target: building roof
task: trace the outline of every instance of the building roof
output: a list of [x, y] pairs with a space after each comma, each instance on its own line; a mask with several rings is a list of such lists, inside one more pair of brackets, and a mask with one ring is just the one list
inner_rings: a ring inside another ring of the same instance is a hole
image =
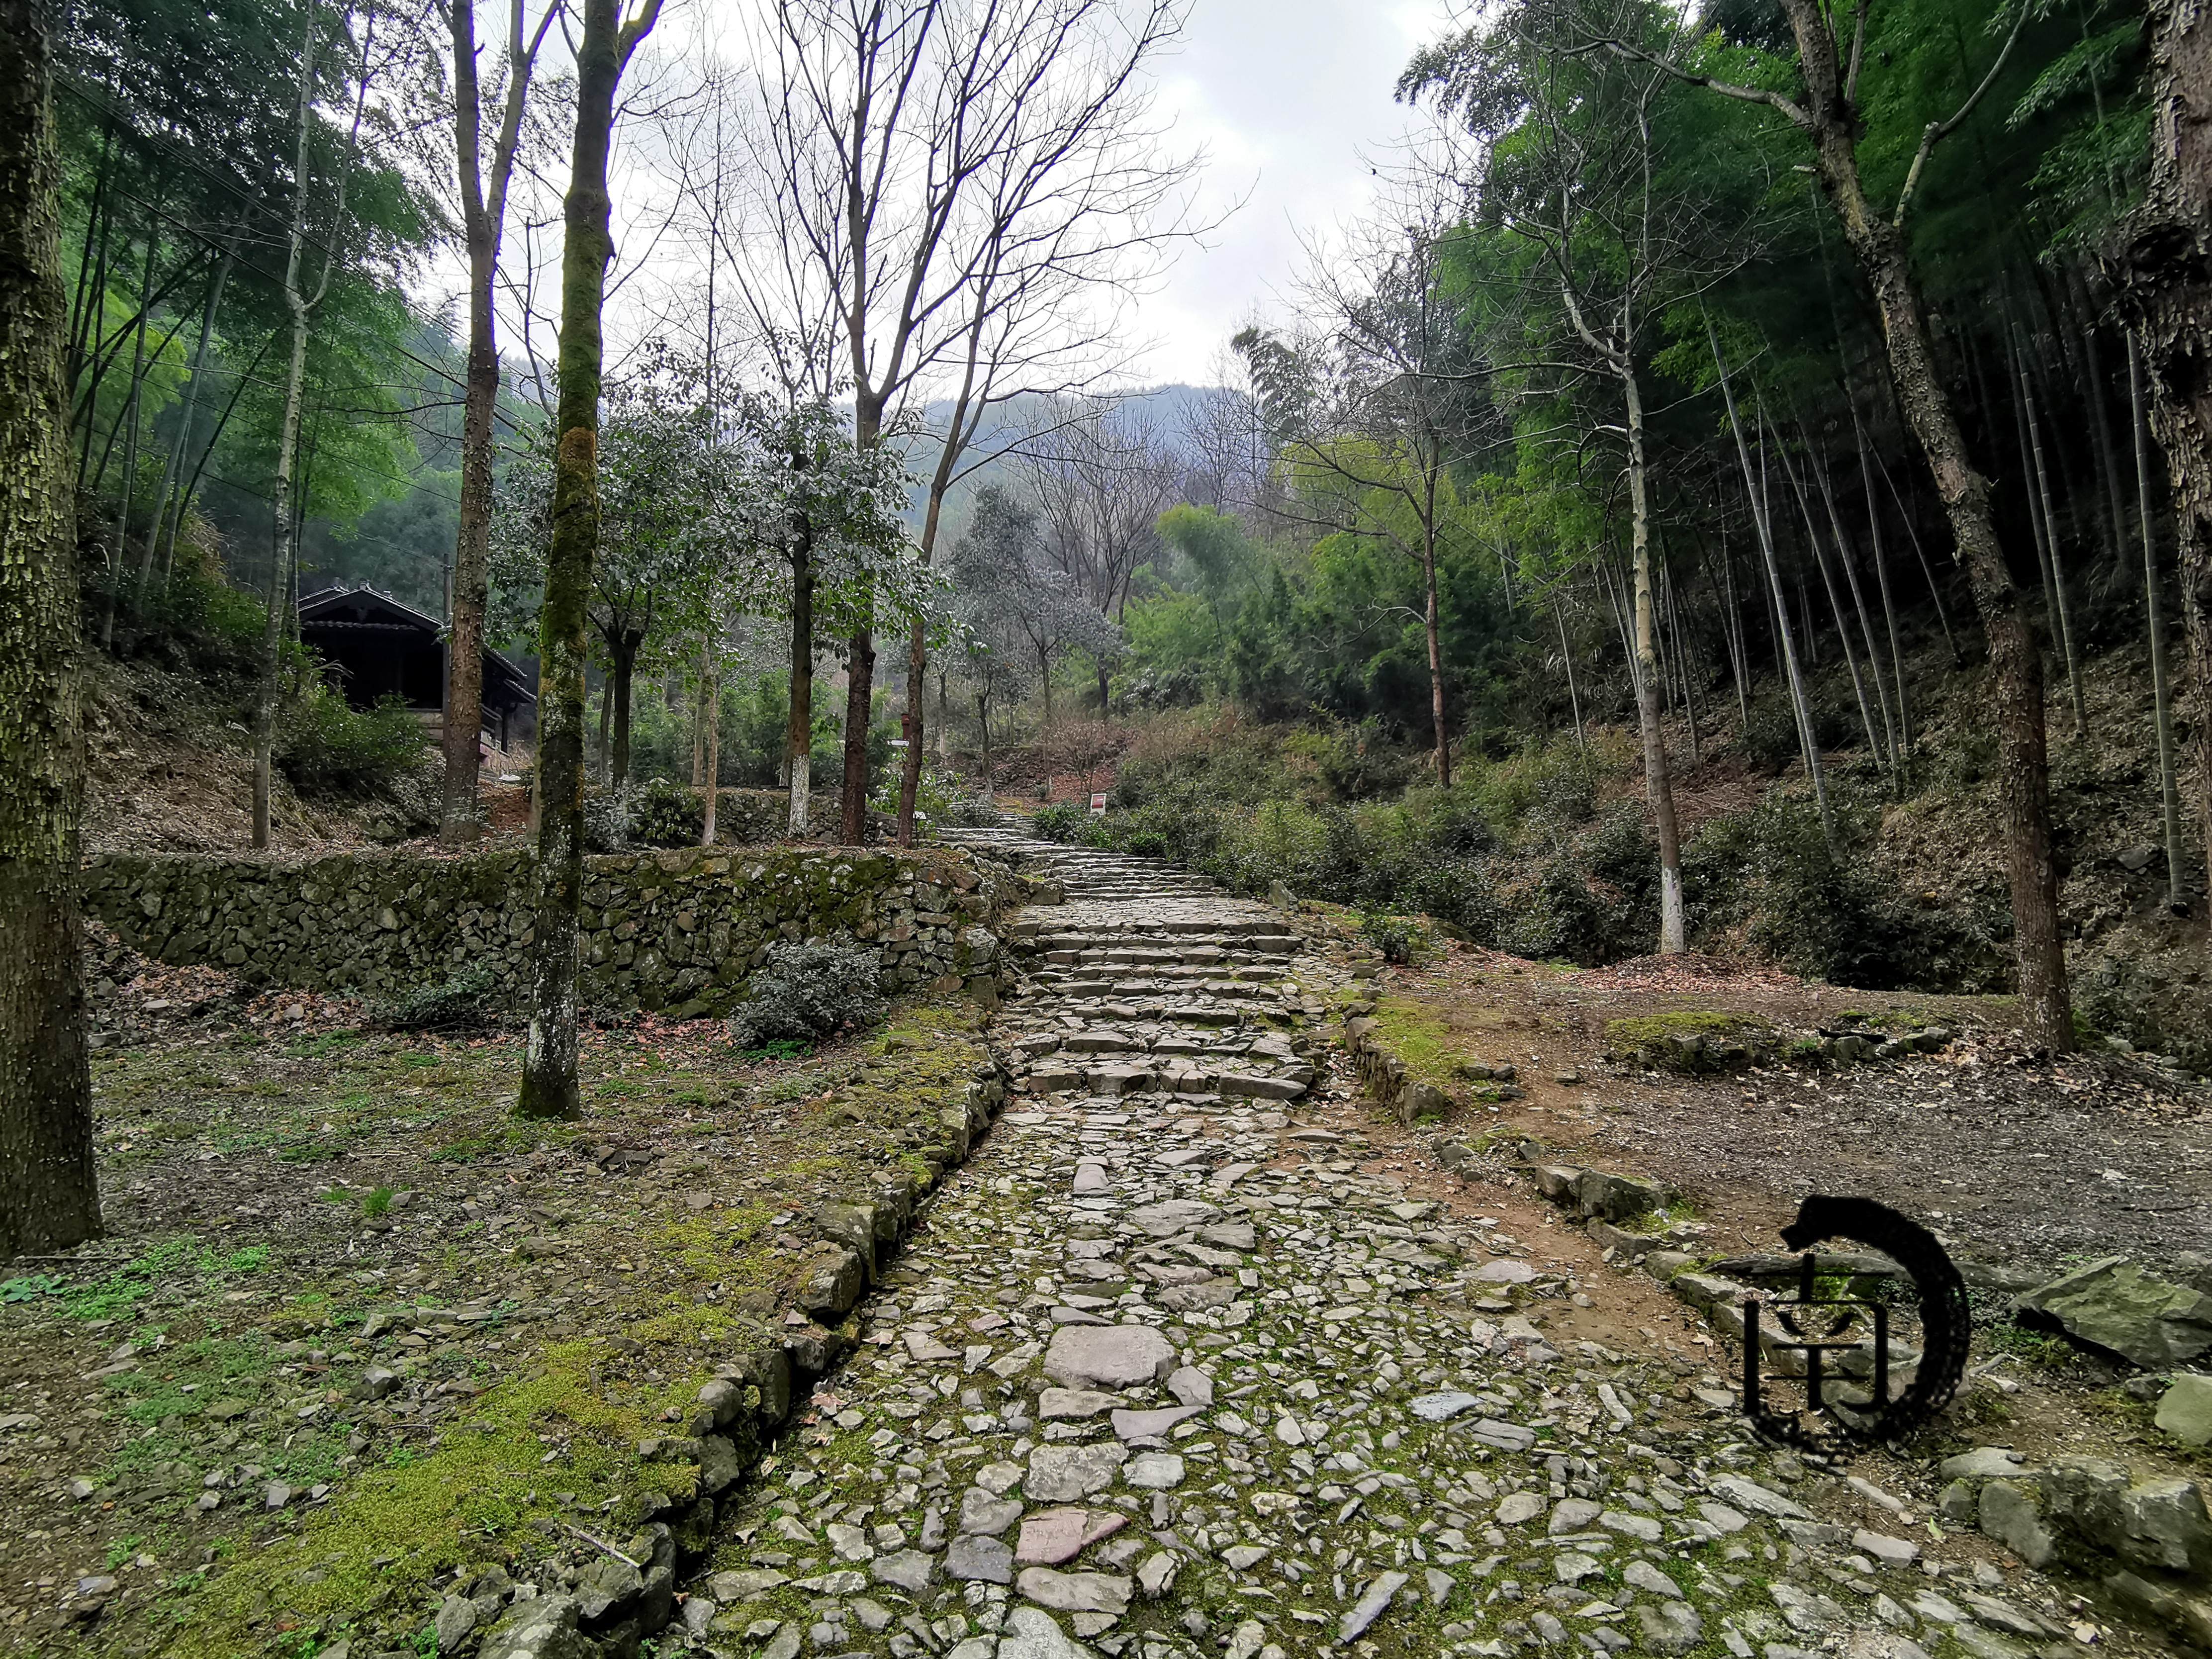
[[[319, 634], [380, 634], [398, 636], [412, 635], [428, 644], [443, 640], [447, 629], [438, 619], [364, 583], [352, 588], [339, 584], [301, 596], [298, 603], [301, 637], [310, 641]], [[534, 690], [522, 670], [501, 653], [487, 646], [483, 652], [486, 690], [498, 690], [511, 704], [535, 703]]]

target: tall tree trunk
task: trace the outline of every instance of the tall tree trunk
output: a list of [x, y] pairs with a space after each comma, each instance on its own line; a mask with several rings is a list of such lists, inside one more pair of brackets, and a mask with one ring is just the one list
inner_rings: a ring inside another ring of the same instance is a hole
[[716, 838], [719, 787], [720, 684], [719, 655], [711, 633], [706, 645], [701, 696], [702, 722], [705, 729], [704, 785], [702, 846], [713, 847]]
[[445, 773], [441, 839], [448, 846], [466, 844], [482, 833], [477, 739], [482, 721], [482, 675], [493, 492], [493, 426], [500, 383], [494, 298], [507, 195], [538, 48], [556, 7], [549, 9], [536, 36], [526, 41], [521, 0], [513, 0], [508, 25], [507, 84], [488, 175], [484, 166], [481, 85], [477, 63], [473, 0], [449, 0], [447, 10], [453, 67], [456, 155], [470, 270], [470, 329], [464, 400], [459, 509], [453, 562], [444, 725]]
[[[466, 845], [483, 833], [478, 796], [485, 617], [489, 593], [488, 563], [493, 506], [493, 425], [500, 381], [492, 295], [497, 258], [497, 228], [483, 222], [480, 209], [469, 231], [470, 331], [464, 400], [459, 520], [454, 550], [443, 738], [445, 764], [441, 839], [447, 846]], [[457, 20], [468, 11], [467, 0], [456, 0], [453, 9]], [[455, 21], [456, 52], [463, 28]]]
[[[859, 617], [848, 643], [848, 685], [841, 802], [840, 841], [845, 845], [860, 845], [866, 839], [868, 747], [875, 659], [872, 595], [860, 595]], [[880, 441], [884, 409], [883, 396], [861, 389], [855, 396], [855, 447], [868, 449]], [[857, 333], [854, 337], [854, 367], [856, 380], [866, 374]]]
[[1452, 781], [1449, 740], [1441, 643], [1440, 597], [1437, 568], [1436, 526], [1437, 467], [1426, 470], [1422, 517], [1422, 563], [1425, 602], [1424, 622], [1429, 675], [1434, 751], [1439, 787], [1449, 788]]
[[234, 233], [225, 243], [223, 257], [210, 284], [176, 432], [170, 447], [156, 500], [155, 519], [143, 544], [136, 586], [137, 602], [143, 607], [158, 545], [173, 539], [174, 527], [172, 518], [172, 491], [179, 480], [196, 416], [214, 325], [235, 258], [236, 238]]
[[0, 0], [0, 474], [9, 483], [0, 493], [0, 1258], [64, 1249], [100, 1235], [78, 894], [80, 819], [84, 786], [74, 507], [63, 361], [67, 312], [59, 264], [59, 162], [52, 112], [52, 54], [44, 7], [36, 0]]
[[279, 668], [296, 539], [294, 489], [310, 307], [301, 285], [310, 173], [310, 144], [313, 124], [313, 51], [319, 17], [317, 6], [307, 7], [298, 88], [298, 125], [292, 209], [283, 294], [290, 330], [290, 346], [276, 447], [271, 564], [261, 663], [254, 709], [252, 846], [258, 850], [270, 847], [274, 730], [278, 695]]
[[1680, 679], [1693, 769], [1701, 764], [1699, 720], [1692, 680], [1692, 672], [1675, 583], [1672, 581], [1671, 565], [1662, 558], [1661, 568], [1676, 677]]
[[863, 845], [866, 836], [869, 767], [868, 742], [872, 709], [875, 651], [872, 620], [865, 617], [848, 642], [848, 682], [843, 741], [843, 769], [841, 800], [840, 842], [847, 845]]
[[[1647, 799], [1653, 815], [1660, 860], [1661, 898], [1658, 950], [1662, 955], [1680, 954], [1686, 947], [1680, 841], [1658, 704], [1659, 675], [1656, 644], [1655, 592], [1651, 570], [1650, 510], [1644, 415], [1638, 386], [1632, 366], [1621, 374], [1626, 415], [1634, 586], [1634, 649], [1639, 670], [1635, 684], [1646, 775]], [[1434, 576], [1431, 569], [1431, 606], [1434, 615]]]
[[2137, 335], [2151, 392], [2150, 426], [2166, 455], [2175, 521], [2180, 594], [2197, 712], [2200, 830], [2212, 868], [2212, 9], [2203, 0], [2150, 0], [2153, 129], [2150, 179], [2143, 205], [2124, 223], [2109, 259]]
[[1852, 550], [1843, 526], [1832, 481], [1825, 455], [1820, 452], [1809, 428], [1802, 428], [1808, 444], [1808, 464], [1822, 499], [1832, 543], [1851, 598], [1860, 639], [1863, 646], [1868, 674], [1874, 685], [1882, 719], [1887, 762], [1894, 774], [1898, 755], [1898, 732], [1886, 680], [1881, 672], [1881, 659]]
[[2073, 313], [2085, 369], [2082, 395], [2091, 411], [2099, 475], [2104, 489], [2112, 544], [2124, 550], [2128, 537], [2124, 496], [2106, 401], [2108, 383], [2103, 374], [2096, 337], [2097, 312], [2088, 301], [2080, 266], [2069, 264], [2069, 290], [2072, 301], [2067, 308]]
[[[906, 745], [902, 754], [896, 836], [898, 846], [913, 845], [914, 823], [925, 740], [925, 709], [927, 667], [927, 640], [924, 620], [917, 615], [908, 630], [905, 706], [902, 720], [902, 735]], [[919, 547], [920, 562], [926, 568], [931, 562], [941, 520], [942, 504], [952, 482], [952, 471], [959, 453], [954, 441], [963, 410], [957, 407], [928, 492]], [[972, 385], [974, 372], [972, 356], [968, 377]]]
[[[1834, 617], [1841, 648], [1869, 748], [1880, 763], [1887, 764], [1881, 741], [1873, 725], [1871, 711], [1850, 624], [1816, 522], [1810, 511], [1809, 499], [1794, 464], [1790, 462], [1780, 434], [1770, 423], [1767, 428], [1800, 508], [1810, 549]], [[1814, 627], [1808, 599], [1805, 625], [1808, 640], [1813, 637]]]
[[1564, 612], [1555, 601], [1554, 613], [1561, 640], [1562, 659], [1571, 699], [1571, 709], [1574, 721], [1577, 747], [1586, 753], [1588, 746], [1582, 718], [1571, 651], [1564, 622]]
[[[526, 1118], [575, 1117], [581, 1113], [578, 1081], [579, 912], [583, 874], [583, 738], [587, 612], [600, 520], [597, 453], [603, 359], [601, 313], [611, 246], [607, 172], [616, 88], [630, 33], [619, 27], [616, 0], [581, 0], [582, 34], [577, 52], [576, 118], [565, 216], [554, 496], [539, 641], [541, 667], [539, 766], [544, 791], [538, 837], [527, 1042], [517, 1112]], [[654, 13], [648, 9], [635, 34], [649, 27]]]
[[2162, 838], [2166, 858], [2169, 906], [2185, 914], [2181, 818], [2161, 610], [2161, 597], [2154, 531], [2153, 497], [2140, 361], [2133, 335], [2128, 340], [2129, 380], [2145, 580], [2146, 617], [2161, 798]]
[[811, 526], [804, 510], [794, 512], [790, 559], [793, 571], [792, 627], [785, 757], [788, 769], [787, 835], [803, 838], [811, 829], [811, 730], [814, 573], [811, 558]]
[[642, 643], [642, 635], [623, 635], [611, 642], [610, 685], [612, 710], [608, 787], [617, 793], [626, 787], [629, 773], [631, 703], [636, 658]]
[[1927, 581], [1954, 668], [1963, 668], [1966, 660], [1952, 628], [1942, 594], [1942, 585], [1917, 534], [1911, 509], [1887, 471], [1886, 465], [1877, 451], [1873, 457], [1875, 468], [1899, 512], [1900, 519]]
[[1951, 399], [1935, 362], [1903, 232], [1873, 210], [1863, 191], [1856, 151], [1856, 112], [1844, 90], [1836, 42], [1818, 0], [1782, 0], [1797, 43], [1818, 176], [1875, 297], [1898, 398], [1929, 465], [1981, 612], [1996, 687], [2003, 798], [2022, 1024], [2030, 1037], [2054, 1052], [2070, 1052], [2075, 1042], [2060, 927], [2057, 869], [2051, 842], [2042, 667], [1990, 512], [1988, 483], [1972, 464]]
[[[102, 636], [103, 648], [112, 647], [115, 617], [119, 599], [121, 563], [128, 556], [128, 540], [134, 514], [142, 416], [142, 397], [145, 371], [146, 331], [152, 307], [149, 299], [143, 301], [135, 336], [130, 393], [127, 401], [124, 476], [118, 515], [115, 558], [112, 562]], [[142, 295], [150, 296], [159, 239], [149, 232]]]
[[1771, 596], [1778, 652], [1782, 663], [1808, 778], [1812, 784], [1826, 841], [1832, 848], [1835, 842], [1835, 830], [1826, 789], [1823, 763], [1819, 741], [1788, 621], [1785, 593], [1773, 543], [1772, 530], [1764, 494], [1754, 477], [1748, 447], [1715, 330], [1708, 319], [1709, 340], [1736, 447]]
[[2013, 380], [2015, 415], [2031, 525], [2034, 533], [2045, 596], [2046, 623], [2061, 665], [2069, 680], [2077, 737], [2086, 735], [2086, 712], [2060, 563], [2056, 520], [2052, 512], [2035, 407], [2021, 351], [2014, 341], [2008, 358]]
[[1867, 434], [1861, 424], [1855, 398], [1851, 405], [1854, 435], [1860, 464], [1862, 487], [1866, 502], [1873, 561], [1884, 613], [1895, 690], [1899, 741], [1898, 763], [1900, 775], [1913, 747], [1914, 740], [1902, 655], [1897, 613], [1888, 573], [1881, 527], [1881, 507], [1874, 489]]
[[2031, 440], [2037, 498], [2049, 553], [2052, 590], [2056, 601], [2059, 635], [2077, 737], [2087, 737], [2087, 721], [2085, 695], [2045, 457], [2042, 422], [2025, 374], [2021, 382], [2027, 398], [2025, 415]]

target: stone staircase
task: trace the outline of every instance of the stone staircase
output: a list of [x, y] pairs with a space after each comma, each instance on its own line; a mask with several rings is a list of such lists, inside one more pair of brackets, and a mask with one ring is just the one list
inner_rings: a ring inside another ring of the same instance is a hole
[[1154, 863], [1089, 848], [1059, 846], [1002, 829], [958, 831], [960, 842], [1009, 860], [1065, 896], [1059, 905], [1033, 905], [1013, 927], [1010, 944], [1019, 976], [1002, 1015], [1018, 1086], [1036, 1094], [1166, 1095], [1198, 1102], [1232, 1096], [1283, 1102], [1303, 1097], [1315, 1079], [1310, 1031], [1327, 1009], [1302, 986], [1298, 958], [1308, 943], [1268, 906], [1225, 896], [1212, 882]]

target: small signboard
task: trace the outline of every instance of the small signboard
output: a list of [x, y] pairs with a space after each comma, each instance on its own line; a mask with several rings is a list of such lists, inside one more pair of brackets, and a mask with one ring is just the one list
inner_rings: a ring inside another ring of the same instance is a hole
[[1095, 816], [1103, 816], [1106, 811], [1107, 800], [1107, 793], [1101, 791], [1093, 791], [1090, 796], [1090, 812]]

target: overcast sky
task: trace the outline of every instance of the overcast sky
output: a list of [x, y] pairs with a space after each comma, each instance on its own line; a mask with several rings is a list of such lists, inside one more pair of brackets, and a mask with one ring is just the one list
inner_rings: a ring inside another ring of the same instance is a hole
[[1163, 70], [1164, 103], [1176, 117], [1176, 136], [1204, 143], [1210, 154], [1206, 198], [1220, 206], [1249, 191], [1249, 201], [1202, 246], [1185, 249], [1159, 293], [1145, 300], [1139, 319], [1142, 334], [1157, 341], [1139, 377], [1156, 383], [1208, 381], [1216, 355], [1251, 310], [1271, 308], [1271, 295], [1285, 289], [1301, 258], [1300, 238], [1360, 215], [1374, 182], [1361, 153], [1385, 157], [1408, 125], [1408, 112], [1392, 100], [1393, 86], [1415, 49], [1444, 32], [1453, 8], [1439, 0], [1195, 0], [1185, 46]]

